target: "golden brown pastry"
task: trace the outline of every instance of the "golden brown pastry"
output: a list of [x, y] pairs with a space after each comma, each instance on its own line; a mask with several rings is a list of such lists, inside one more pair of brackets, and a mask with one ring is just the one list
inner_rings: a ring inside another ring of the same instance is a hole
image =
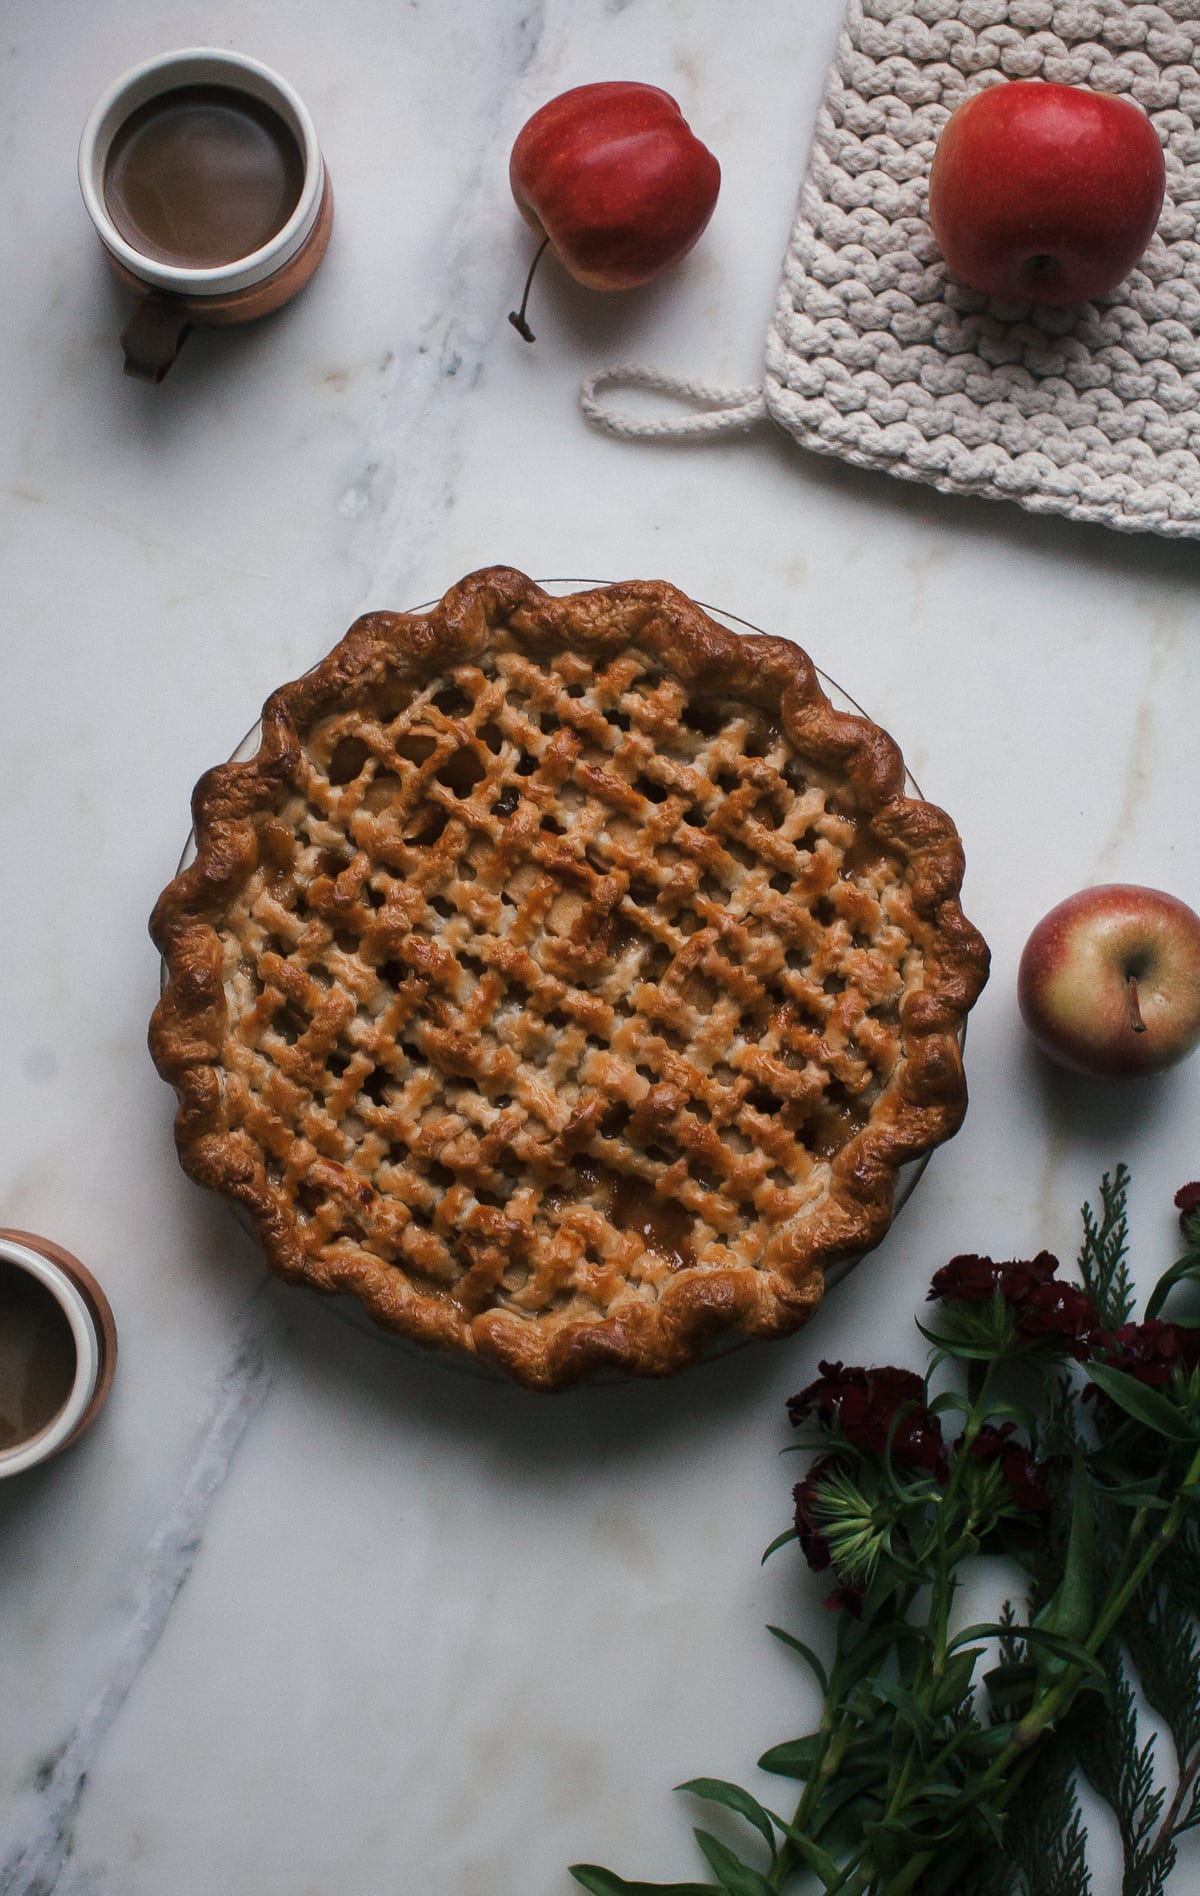
[[161, 895], [150, 924], [167, 970], [150, 1037], [154, 1061], [180, 1097], [175, 1136], [184, 1169], [249, 1212], [272, 1270], [322, 1291], [351, 1293], [383, 1327], [496, 1364], [530, 1387], [556, 1389], [601, 1370], [663, 1376], [691, 1363], [720, 1334], [784, 1335], [812, 1315], [828, 1267], [875, 1246], [890, 1224], [897, 1170], [955, 1132], [966, 1102], [958, 1036], [987, 975], [987, 948], [959, 909], [962, 847], [947, 815], [905, 794], [901, 753], [878, 726], [832, 708], [805, 653], [783, 640], [728, 631], [667, 583], [635, 582], [554, 598], [511, 569], [471, 574], [426, 614], [367, 614], [319, 666], [267, 701], [257, 756], [210, 770], [193, 797], [197, 855]]

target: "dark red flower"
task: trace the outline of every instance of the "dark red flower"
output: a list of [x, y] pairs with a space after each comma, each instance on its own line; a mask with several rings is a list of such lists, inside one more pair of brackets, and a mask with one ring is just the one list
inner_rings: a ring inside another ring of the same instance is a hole
[[823, 1528], [815, 1519], [815, 1508], [823, 1477], [835, 1471], [839, 1466], [836, 1456], [825, 1456], [814, 1462], [805, 1479], [796, 1485], [793, 1492], [795, 1507], [794, 1522], [801, 1548], [810, 1569], [818, 1573], [831, 1565], [831, 1552]]
[[1031, 1260], [994, 1261], [989, 1257], [967, 1254], [957, 1256], [936, 1272], [932, 1280], [928, 1300], [969, 1303], [987, 1301], [997, 1292], [1010, 1302], [1019, 1303], [1032, 1288], [1052, 1280], [1058, 1268], [1058, 1259], [1044, 1250]]
[[1180, 1213], [1180, 1221], [1186, 1232], [1189, 1220], [1200, 1211], [1200, 1181], [1193, 1181], [1182, 1186], [1175, 1195], [1174, 1202]]
[[939, 1422], [926, 1405], [924, 1380], [913, 1372], [892, 1367], [869, 1369], [819, 1362], [820, 1377], [788, 1402], [788, 1414], [794, 1425], [813, 1413], [826, 1428], [836, 1422], [848, 1442], [873, 1454], [883, 1455], [891, 1435], [891, 1455], [896, 1466], [938, 1471], [944, 1464], [945, 1450]]
[[[796, 1532], [808, 1566], [814, 1572], [824, 1571], [832, 1565], [832, 1554], [824, 1528], [817, 1518], [817, 1504], [823, 1480], [831, 1474], [842, 1472], [845, 1465], [836, 1455], [829, 1455], [815, 1461], [805, 1479], [794, 1487]], [[860, 1617], [865, 1593], [865, 1581], [843, 1579], [823, 1603], [829, 1608], [847, 1610], [855, 1617]]]
[[956, 1257], [934, 1275], [928, 1299], [954, 1304], [979, 1304], [998, 1296], [1009, 1307], [1019, 1336], [1026, 1341], [1050, 1340], [1081, 1361], [1103, 1339], [1097, 1311], [1087, 1293], [1057, 1278], [1058, 1260], [1045, 1250], [1029, 1260], [996, 1261], [972, 1254]]
[[1187, 1375], [1200, 1366], [1200, 1330], [1156, 1319], [1139, 1323], [1128, 1323], [1118, 1330], [1113, 1339], [1113, 1351], [1107, 1359], [1111, 1366], [1130, 1375], [1140, 1382], [1152, 1387], [1163, 1387], [1169, 1383], [1177, 1370]]
[[1105, 1340], [1096, 1309], [1090, 1297], [1078, 1287], [1055, 1280], [1034, 1285], [1016, 1306], [1018, 1334], [1028, 1341], [1048, 1339], [1057, 1342], [1072, 1356], [1081, 1361]]
[[968, 1453], [973, 1458], [998, 1461], [1016, 1507], [1025, 1512], [1043, 1514], [1051, 1509], [1051, 1496], [1047, 1486], [1045, 1465], [1039, 1462], [1028, 1448], [1010, 1439], [1016, 1431], [1013, 1423], [1005, 1423], [998, 1427], [988, 1424], [983, 1425], [971, 1444]]
[[824, 1604], [828, 1609], [848, 1611], [855, 1619], [861, 1619], [866, 1589], [862, 1581], [842, 1582], [825, 1600]]

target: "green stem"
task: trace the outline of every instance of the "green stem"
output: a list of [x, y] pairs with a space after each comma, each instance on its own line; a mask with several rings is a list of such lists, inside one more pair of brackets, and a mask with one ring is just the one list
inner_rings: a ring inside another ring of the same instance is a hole
[[929, 1851], [916, 1858], [910, 1859], [909, 1863], [888, 1882], [880, 1896], [906, 1896], [932, 1860], [934, 1853]]
[[[1176, 1495], [1162, 1525], [1127, 1573], [1119, 1571], [1095, 1625], [1083, 1644], [1088, 1653], [1098, 1654], [1116, 1627], [1130, 1603], [1181, 1526], [1190, 1502], [1182, 1495]], [[1082, 1667], [1069, 1666], [1043, 1701], [1022, 1719], [1010, 1744], [989, 1770], [989, 1776], [1002, 1776], [1006, 1761], [1033, 1743], [1068, 1706], [1085, 1674]], [[1127, 1542], [1127, 1556], [1141, 1540], [1149, 1516], [1147, 1509], [1139, 1509], [1133, 1518]], [[1200, 1479], [1200, 1451], [1196, 1452], [1183, 1485], [1185, 1490]]]
[[[973, 1393], [964, 1424], [962, 1442], [945, 1489], [938, 1498], [934, 1513], [934, 1543], [935, 1567], [927, 1623], [928, 1641], [924, 1644], [913, 1684], [913, 1695], [919, 1709], [932, 1716], [946, 1665], [951, 1612], [956, 1588], [955, 1574], [959, 1560], [973, 1541], [968, 1526], [963, 1524], [950, 1545], [946, 1542], [970, 1448], [986, 1421], [996, 1365], [989, 1364]], [[885, 1806], [885, 1820], [899, 1818], [909, 1800], [914, 1777], [920, 1765], [914, 1734], [907, 1726], [898, 1729], [899, 1746], [890, 1767]], [[898, 1896], [912, 1887], [906, 1868], [886, 1886]], [[922, 1782], [936, 1774], [942, 1754], [937, 1762], [924, 1768]]]
[[[792, 1819], [792, 1828], [802, 1834], [806, 1833], [820, 1799], [831, 1779], [835, 1776], [849, 1741], [851, 1727], [848, 1718], [835, 1719], [834, 1711], [842, 1702], [844, 1684], [835, 1661], [825, 1698], [819, 1734], [823, 1741], [815, 1766], [808, 1779]], [[771, 1881], [780, 1889], [792, 1874], [804, 1865], [804, 1860], [789, 1838], [785, 1837], [779, 1849], [772, 1871]]]
[[[931, 1714], [946, 1663], [957, 1564], [973, 1541], [968, 1528], [963, 1526], [948, 1545], [948, 1533], [969, 1449], [986, 1420], [996, 1365], [987, 1365], [964, 1422], [962, 1446], [945, 1489], [936, 1499], [933, 1527], [934, 1577], [926, 1623], [927, 1633], [914, 1678], [913, 1693], [919, 1708]], [[885, 1820], [900, 1816], [910, 1799], [914, 1783], [930, 1780], [955, 1744], [941, 1748], [933, 1764], [921, 1768], [913, 1732], [898, 1721], [883, 1802]], [[830, 1895], [865, 1896], [875, 1887], [878, 1875], [869, 1847], [853, 1857]], [[910, 1863], [886, 1884], [887, 1896], [904, 1896], [930, 1858]], [[810, 1816], [820, 1790], [815, 1777], [810, 1781], [795, 1820], [797, 1829]], [[900, 1609], [906, 1619], [917, 1590], [910, 1589]]]

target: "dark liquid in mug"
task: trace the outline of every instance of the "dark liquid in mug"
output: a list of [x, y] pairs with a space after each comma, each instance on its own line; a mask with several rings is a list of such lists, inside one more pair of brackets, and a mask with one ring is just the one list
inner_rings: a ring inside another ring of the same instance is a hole
[[0, 1452], [14, 1448], [40, 1433], [58, 1416], [72, 1391], [77, 1365], [76, 1347], [70, 1325], [59, 1303], [40, 1281], [6, 1260], [0, 1258]]
[[304, 176], [303, 154], [292, 131], [271, 107], [230, 87], [194, 85], [176, 88], [144, 103], [119, 127], [109, 151], [104, 180], [104, 204], [116, 228], [131, 246], [152, 260], [187, 268], [210, 268], [232, 263], [259, 249], [283, 227], [299, 202]]

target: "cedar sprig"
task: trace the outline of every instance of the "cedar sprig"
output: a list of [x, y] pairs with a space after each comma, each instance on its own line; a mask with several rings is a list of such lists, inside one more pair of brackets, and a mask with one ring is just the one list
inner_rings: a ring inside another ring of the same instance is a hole
[[1084, 1289], [1091, 1297], [1106, 1328], [1114, 1331], [1131, 1318], [1136, 1305], [1136, 1295], [1127, 1265], [1128, 1247], [1127, 1201], [1129, 1173], [1125, 1164], [1119, 1164], [1111, 1175], [1105, 1174], [1101, 1182], [1099, 1215], [1094, 1215], [1090, 1203], [1085, 1202], [1082, 1208], [1083, 1237], [1078, 1258], [1080, 1277]]
[[1200, 1697], [1195, 1686], [1200, 1677], [1200, 1629], [1192, 1612], [1175, 1597], [1168, 1574], [1160, 1570], [1153, 1583], [1148, 1583], [1134, 1603], [1121, 1632], [1138, 1674], [1144, 1696], [1168, 1730], [1181, 1768], [1200, 1750]]
[[1014, 1801], [1004, 1824], [1003, 1846], [999, 1851], [999, 1887], [1009, 1896], [1016, 1889], [1024, 1896], [1090, 1896], [1092, 1885], [1086, 1857], [1086, 1833], [1077, 1790], [1076, 1760], [1069, 1743], [1056, 1733], [1043, 1744], [1039, 1758], [1036, 1795], [1024, 1795]]
[[1167, 1791], [1157, 1782], [1155, 1767], [1156, 1735], [1142, 1739], [1134, 1692], [1118, 1651], [1114, 1648], [1104, 1655], [1111, 1688], [1103, 1701], [1078, 1712], [1067, 1727], [1078, 1763], [1091, 1784], [1113, 1811], [1120, 1835], [1124, 1862], [1123, 1896], [1148, 1896], [1162, 1887], [1174, 1863], [1174, 1841], [1160, 1830]]
[[[788, 1408], [814, 1458], [794, 1490], [794, 1525], [766, 1551], [797, 1541], [811, 1569], [830, 1574], [838, 1634], [829, 1660], [789, 1629], [770, 1629], [810, 1672], [822, 1696], [817, 1728], [771, 1748], [759, 1768], [796, 1787], [794, 1807], [781, 1813], [726, 1779], [695, 1778], [680, 1788], [723, 1813], [723, 1831], [695, 1830], [707, 1880], [665, 1884], [630, 1881], [596, 1865], [574, 1865], [572, 1876], [594, 1896], [928, 1896], [1090, 1896], [1091, 1878], [1079, 1791], [1083, 1779], [1113, 1808], [1124, 1851], [1123, 1896], [1163, 1896], [1184, 1833], [1200, 1825], [1200, 1327], [1164, 1312], [1200, 1284], [1200, 1182], [1177, 1194], [1186, 1252], [1157, 1282], [1138, 1323], [1128, 1262], [1128, 1172], [1120, 1165], [1102, 1180], [1098, 1211], [1085, 1205], [1077, 1284], [1066, 1280], [1050, 1254], [1004, 1262], [964, 1253], [934, 1274], [924, 1335], [932, 1348], [926, 1373], [826, 1364]], [[965, 1566], [980, 1553], [1003, 1551], [1024, 1575], [1023, 1606], [1007, 1602], [996, 1621], [963, 1627], [954, 1604]], [[1133, 1677], [1165, 1730], [1144, 1731]], [[1164, 1736], [1174, 1754], [1173, 1772], [1163, 1766]]]

